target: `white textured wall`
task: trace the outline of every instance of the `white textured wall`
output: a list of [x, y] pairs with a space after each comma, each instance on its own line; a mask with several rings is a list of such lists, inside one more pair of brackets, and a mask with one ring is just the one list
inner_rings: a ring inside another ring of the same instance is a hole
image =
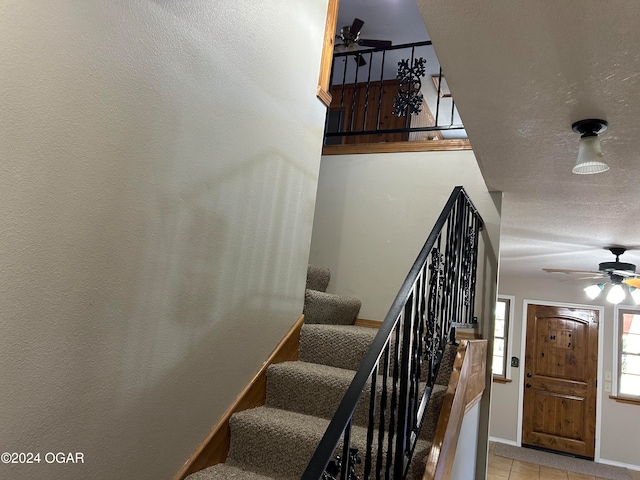
[[318, 172], [325, 109], [315, 97], [327, 1], [131, 0], [33, 1], [11, 0], [0, 4], [0, 210], [0, 450], [14, 452], [84, 452], [85, 465], [0, 465], [0, 478], [43, 479], [172, 478], [301, 312]]
[[[603, 332], [603, 356], [599, 360], [602, 366], [602, 371], [612, 371], [614, 360], [614, 307], [602, 298], [590, 301], [581, 289], [585, 286], [579, 282], [561, 281], [550, 276], [542, 279], [533, 277], [501, 276], [499, 283], [499, 293], [515, 296], [512, 341], [512, 355], [520, 358], [520, 368], [511, 368], [513, 382], [508, 384], [493, 383], [490, 429], [491, 436], [514, 444], [518, 439], [518, 413], [522, 408], [522, 401], [519, 395], [520, 374], [524, 364], [524, 355], [522, 341], [523, 299], [562, 303], [604, 306], [604, 318], [600, 319]], [[618, 403], [608, 397], [609, 393], [603, 391], [601, 396], [602, 408], [600, 422], [601, 428], [599, 435], [601, 461], [607, 463], [623, 463], [640, 469], [638, 453], [640, 446], [640, 419], [637, 406]], [[605, 381], [599, 378], [599, 383]]]

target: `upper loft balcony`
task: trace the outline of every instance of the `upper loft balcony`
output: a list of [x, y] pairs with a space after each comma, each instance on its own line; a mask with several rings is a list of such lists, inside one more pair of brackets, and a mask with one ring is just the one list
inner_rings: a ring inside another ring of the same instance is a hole
[[[342, 0], [337, 21], [328, 90], [331, 96], [325, 126], [324, 154], [337, 154], [462, 149], [470, 149], [469, 141], [453, 97], [421, 17], [414, 2], [415, 11], [403, 7], [403, 19], [399, 29], [397, 20], [384, 21], [386, 14], [370, 9], [363, 10], [363, 16], [373, 19], [371, 24], [351, 15], [358, 10], [358, 0]], [[418, 41], [405, 42], [408, 37]]]

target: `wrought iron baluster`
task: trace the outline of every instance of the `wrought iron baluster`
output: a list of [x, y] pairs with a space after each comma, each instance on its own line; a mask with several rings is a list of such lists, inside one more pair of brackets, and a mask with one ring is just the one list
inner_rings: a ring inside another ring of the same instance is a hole
[[418, 351], [419, 347], [417, 339], [419, 338], [418, 306], [419, 300], [419, 282], [420, 278], [419, 276], [413, 286], [410, 312], [411, 316], [411, 335], [410, 342], [411, 346], [410, 355], [410, 362], [408, 373], [409, 377], [408, 408], [408, 412], [406, 432], [406, 437], [405, 441], [411, 451], [412, 449], [412, 437], [415, 432], [416, 422], [416, 411], [418, 403], [417, 399], [419, 387], [416, 379], [419, 379], [419, 362]]
[[350, 420], [347, 425], [343, 437], [343, 452], [342, 456], [343, 462], [341, 472], [341, 480], [351, 480], [349, 475], [351, 463], [350, 448], [351, 437], [352, 421]]
[[391, 400], [389, 416], [387, 452], [385, 475], [387, 479], [390, 477], [394, 462], [394, 440], [396, 432], [396, 420], [398, 404], [398, 384], [400, 372], [400, 363], [397, 358], [400, 354], [400, 335], [402, 320], [404, 313], [404, 310], [400, 313], [399, 320], [396, 321], [393, 360], [392, 396]]
[[[376, 365], [371, 375], [370, 401], [368, 419], [367, 437], [364, 470], [363, 474], [365, 479], [369, 479], [372, 467], [372, 462], [373, 440], [375, 427], [376, 411], [377, 386], [378, 374], [378, 365]], [[380, 425], [381, 430], [384, 426]]]
[[355, 110], [358, 86], [358, 75], [360, 68], [358, 61], [359, 56], [356, 56], [355, 79], [354, 78], [353, 91], [352, 102], [349, 123], [349, 131], [352, 132], [354, 131], [355, 115]]
[[442, 328], [441, 315], [441, 298], [444, 278], [443, 277], [443, 255], [440, 251], [440, 244], [441, 236], [438, 236], [437, 246], [432, 249], [430, 257], [431, 261], [429, 266], [430, 272], [427, 325], [426, 330], [427, 330], [425, 351], [426, 359], [429, 363], [429, 377], [427, 381], [431, 384], [434, 380], [435, 374], [433, 367], [435, 357], [440, 344], [440, 339], [443, 333]]
[[409, 382], [410, 373], [411, 369], [413, 321], [413, 300], [414, 294], [412, 291], [405, 305], [400, 323], [402, 327], [402, 338], [400, 372], [400, 387], [397, 414], [396, 439], [394, 474], [394, 478], [402, 478], [404, 474], [404, 468], [408, 452], [410, 448], [407, 444], [407, 431], [409, 428], [410, 407]]
[[454, 279], [453, 274], [453, 263], [455, 255], [455, 246], [454, 242], [455, 232], [455, 214], [457, 207], [457, 202], [456, 202], [450, 215], [447, 222], [447, 241], [445, 245], [445, 260], [443, 276], [444, 278], [443, 301], [441, 324], [441, 335], [447, 335], [449, 329], [448, 327], [451, 321], [452, 312], [453, 286]]
[[[465, 204], [459, 199], [457, 203], [456, 228], [455, 235], [454, 237], [456, 242], [455, 249], [455, 253], [456, 253], [454, 266], [456, 274], [454, 278], [455, 278], [452, 323], [455, 323], [461, 321], [460, 313], [461, 314], [460, 306], [462, 295], [462, 278], [463, 266], [462, 262], [463, 258], [463, 241], [462, 239], [464, 235], [463, 224], [465, 213]], [[455, 343], [455, 336], [450, 340]]]
[[454, 124], [454, 118], [455, 106], [455, 102], [453, 101], [453, 97], [451, 97], [451, 116], [449, 126], [455, 125]]
[[473, 258], [472, 263], [471, 285], [470, 289], [471, 293], [470, 298], [470, 302], [468, 314], [468, 323], [473, 324], [475, 323], [474, 313], [475, 309], [475, 300], [477, 277], [477, 264], [479, 245], [478, 239], [479, 235], [482, 230], [481, 221], [478, 215], [474, 211], [473, 218], [473, 228], [475, 241], [473, 246], [472, 253]]
[[366, 92], [364, 106], [362, 125], [362, 131], [366, 130], [368, 106], [369, 102], [369, 95], [371, 83], [371, 71], [373, 63], [372, 59], [373, 57], [373, 52], [369, 52], [369, 61], [368, 76], [366, 84]]
[[464, 203], [459, 199], [457, 203], [455, 223], [455, 232], [454, 239], [455, 245], [454, 250], [455, 256], [453, 265], [455, 270], [454, 281], [454, 291], [452, 315], [449, 326], [450, 335], [449, 340], [451, 343], [455, 343], [455, 330], [453, 324], [460, 321], [460, 303], [462, 295], [461, 275], [462, 269], [462, 249], [463, 243], [462, 238], [464, 234], [463, 226], [464, 212]]
[[380, 70], [379, 90], [378, 99], [377, 111], [376, 124], [376, 130], [380, 129], [381, 107], [382, 103], [383, 87], [384, 67], [385, 57], [386, 51], [382, 51], [382, 56]]
[[442, 79], [442, 70], [443, 69], [439, 68], [438, 81], [438, 85], [436, 99], [436, 111], [434, 119], [434, 125], [437, 126], [439, 125], [439, 119], [440, 101], [441, 97]]
[[383, 456], [384, 446], [387, 409], [387, 395], [389, 372], [390, 362], [391, 344], [389, 339], [383, 353], [383, 368], [382, 389], [380, 405], [379, 423], [379, 427], [377, 447], [376, 476], [376, 480], [380, 480], [383, 467]]
[[414, 337], [416, 347], [414, 361], [415, 366], [414, 371], [414, 395], [413, 400], [416, 410], [412, 423], [412, 431], [417, 432], [419, 421], [421, 414], [419, 410], [420, 400], [420, 387], [422, 368], [422, 363], [424, 343], [423, 339], [424, 331], [424, 294], [425, 272], [425, 267], [423, 267], [417, 279], [416, 316]]
[[338, 128], [338, 132], [344, 132], [345, 128], [344, 122], [345, 118], [344, 104], [345, 96], [346, 72], [347, 74], [346, 56], [345, 58], [345, 67], [343, 70], [343, 74], [341, 90], [341, 96], [339, 112]]
[[[407, 104], [404, 123], [405, 128], [409, 127], [410, 123], [411, 113], [409, 104]], [[412, 78], [409, 84], [408, 94], [410, 98], [414, 92], [413, 91], [414, 83]], [[410, 64], [413, 68], [414, 63], [415, 53], [415, 47], [412, 47], [411, 51]]]

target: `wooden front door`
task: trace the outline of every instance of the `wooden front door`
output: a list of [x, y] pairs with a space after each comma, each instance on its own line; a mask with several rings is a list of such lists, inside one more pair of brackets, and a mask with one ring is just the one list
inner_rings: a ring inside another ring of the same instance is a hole
[[522, 444], [563, 452], [593, 459], [595, 447], [597, 355], [598, 351], [598, 311], [577, 308], [528, 305], [527, 320], [524, 391]]

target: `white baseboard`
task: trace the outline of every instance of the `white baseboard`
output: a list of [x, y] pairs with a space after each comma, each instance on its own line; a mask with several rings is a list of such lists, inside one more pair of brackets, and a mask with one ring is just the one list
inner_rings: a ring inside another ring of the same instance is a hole
[[599, 462], [600, 463], [629, 469], [630, 470], [640, 471], [640, 465], [636, 465], [615, 461], [609, 460], [601, 458], [600, 457]]
[[509, 440], [501, 438], [489, 436], [489, 441], [493, 442], [506, 444], [518, 447], [519, 446], [520, 446], [517, 441]]

